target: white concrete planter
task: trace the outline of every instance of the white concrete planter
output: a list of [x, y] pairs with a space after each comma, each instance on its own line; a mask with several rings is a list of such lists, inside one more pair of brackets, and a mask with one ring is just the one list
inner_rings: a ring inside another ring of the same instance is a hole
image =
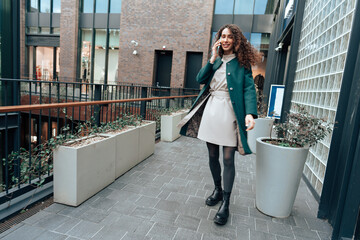
[[309, 148], [302, 148], [282, 147], [263, 142], [262, 140], [267, 138], [257, 138], [256, 170], [256, 207], [265, 214], [275, 217], [284, 218], [289, 216], [291, 212], [295, 199]]
[[139, 153], [139, 158], [138, 162], [140, 162], [152, 155], [154, 153], [155, 145], [156, 124], [156, 122], [154, 121], [143, 121], [144, 123], [139, 129], [140, 131], [139, 136], [139, 145], [138, 143], [139, 149], [138, 148]]
[[110, 184], [115, 180], [115, 138], [105, 138], [105, 139], [83, 146], [79, 147], [59, 146], [54, 152], [54, 201], [60, 203], [73, 206], [77, 206]]
[[183, 112], [174, 113], [170, 115], [162, 115], [161, 118], [161, 141], [171, 142], [175, 140], [180, 137], [180, 128], [178, 127], [177, 126], [181, 119], [185, 117], [187, 113], [187, 111], [181, 111]]
[[247, 134], [248, 138], [248, 144], [250, 148], [250, 150], [254, 153], [256, 153], [256, 139], [260, 137], [270, 137], [270, 132], [271, 132], [274, 120], [275, 119], [267, 118], [257, 118], [259, 119], [255, 119], [255, 125], [254, 129], [250, 130]]
[[131, 127], [125, 131], [119, 133], [111, 134], [102, 134], [100, 135], [110, 136], [114, 137], [116, 141], [115, 154], [115, 174], [116, 178], [117, 178], [154, 153], [155, 143], [155, 139], [156, 123], [152, 121], [143, 121], [143, 125], [135, 127]]

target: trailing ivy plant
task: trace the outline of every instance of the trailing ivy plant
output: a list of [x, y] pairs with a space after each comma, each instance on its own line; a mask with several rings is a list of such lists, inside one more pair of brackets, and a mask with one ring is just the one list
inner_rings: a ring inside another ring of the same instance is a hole
[[296, 112], [292, 112], [288, 114], [287, 119], [284, 123], [275, 123], [274, 128], [276, 133], [279, 138], [275, 139], [274, 138], [264, 140], [269, 143], [281, 146], [288, 147], [301, 147], [308, 146], [310, 147], [314, 145], [318, 142], [324, 139], [331, 131], [333, 124], [327, 123], [325, 118], [318, 118], [308, 113], [305, 108], [297, 104], [295, 106]]
[[[7, 163], [5, 158], [3, 158], [3, 166], [7, 165], [9, 173], [13, 173], [7, 187], [10, 189], [19, 185], [28, 183], [31, 181], [32, 186], [37, 187], [41, 187], [45, 180], [43, 176], [53, 171], [53, 150], [60, 145], [64, 145], [70, 141], [84, 137], [98, 134], [108, 132], [121, 130], [126, 126], [136, 126], [141, 124], [142, 118], [138, 116], [124, 114], [121, 118], [118, 117], [114, 122], [102, 123], [98, 127], [95, 123], [95, 118], [93, 117], [88, 121], [79, 124], [72, 132], [69, 126], [66, 126], [61, 129], [61, 134], [48, 140], [32, 149], [31, 152], [24, 148], [20, 148], [20, 150], [11, 152], [8, 156]], [[21, 173], [19, 174], [14, 173], [16, 168]], [[6, 188], [5, 184], [3, 184], [2, 188]], [[36, 181], [32, 181], [38, 179]]]

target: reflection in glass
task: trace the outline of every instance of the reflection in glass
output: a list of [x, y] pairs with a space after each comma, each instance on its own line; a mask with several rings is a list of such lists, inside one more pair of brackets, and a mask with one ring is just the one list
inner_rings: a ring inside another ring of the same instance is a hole
[[234, 14], [253, 14], [254, 0], [235, 0], [235, 5]]
[[45, 13], [50, 13], [50, 0], [41, 0], [40, 3], [40, 12]]
[[82, 12], [85, 13], [93, 13], [94, 1], [95, 0], [83, 0], [82, 3]]
[[61, 0], [53, 0], [53, 13], [60, 13], [61, 11]]
[[104, 83], [105, 75], [105, 64], [106, 44], [106, 29], [96, 29], [95, 32], [95, 47], [94, 68], [94, 83]]
[[274, 0], [257, 0], [255, 1], [254, 14], [273, 14], [274, 8]]
[[121, 13], [121, 5], [122, 1], [120, 0], [110, 0], [110, 13]]
[[56, 50], [56, 76], [54, 76], [54, 79], [58, 79], [57, 78], [60, 74], [60, 60], [59, 62], [60, 58], [60, 47], [57, 47]]
[[37, 12], [38, 10], [38, 0], [31, 0], [29, 5], [28, 12]]
[[98, 13], [108, 13], [108, 1], [103, 1], [105, 0], [99, 1], [100, 0], [96, 1], [96, 8], [95, 12]]
[[120, 30], [118, 29], [109, 29], [109, 46], [108, 65], [108, 80], [107, 80], [109, 84], [115, 84], [118, 80], [118, 54], [119, 50]]
[[233, 14], [234, 2], [234, 0], [216, 0], [215, 9], [215, 14]]
[[92, 39], [92, 30], [90, 29], [81, 29], [81, 56], [81, 70], [80, 75], [81, 73], [80, 79], [81, 77], [83, 83], [84, 82], [90, 83], [91, 75], [91, 59]]
[[46, 81], [54, 79], [52, 75], [53, 71], [53, 47], [36, 47], [36, 71], [35, 75], [37, 80], [42, 80]]
[[255, 80], [256, 78], [258, 82], [259, 79], [265, 78], [265, 74], [266, 68], [267, 58], [270, 40], [270, 34], [268, 33], [251, 33], [251, 37], [250, 41], [253, 46], [263, 54], [263, 61], [254, 66], [252, 70], [253, 70], [253, 76]]
[[27, 27], [27, 34], [37, 34], [38, 32], [38, 27]]

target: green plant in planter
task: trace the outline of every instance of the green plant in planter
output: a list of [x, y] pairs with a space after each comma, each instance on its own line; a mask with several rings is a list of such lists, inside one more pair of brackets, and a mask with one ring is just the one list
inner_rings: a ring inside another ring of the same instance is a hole
[[[98, 127], [95, 123], [95, 118], [91, 117], [90, 121], [87, 121], [78, 125], [73, 132], [70, 131], [70, 127], [66, 126], [61, 129], [61, 134], [48, 140], [32, 149], [31, 152], [21, 147], [19, 151], [14, 151], [8, 155], [7, 164], [5, 158], [3, 158], [3, 166], [7, 165], [9, 173], [13, 175], [12, 176], [7, 186], [10, 189], [22, 184], [26, 184], [32, 181], [31, 185], [35, 188], [38, 188], [42, 186], [44, 182], [44, 176], [53, 171], [53, 150], [57, 147], [75, 139], [107, 132], [120, 130], [127, 126], [136, 126], [142, 123], [142, 118], [138, 116], [124, 114], [121, 118], [119, 117], [113, 122], [103, 123]], [[15, 173], [15, 169], [18, 169], [19, 173]], [[3, 183], [3, 188], [6, 187]]]
[[330, 133], [332, 128], [332, 124], [327, 123], [324, 118], [318, 118], [308, 113], [305, 108], [297, 104], [295, 106], [297, 112], [292, 112], [288, 114], [287, 119], [284, 123], [275, 123], [274, 128], [276, 133], [279, 138], [275, 139], [268, 139], [264, 141], [276, 145], [287, 147], [301, 147], [308, 146], [310, 147], [314, 145], [318, 142], [322, 140]]

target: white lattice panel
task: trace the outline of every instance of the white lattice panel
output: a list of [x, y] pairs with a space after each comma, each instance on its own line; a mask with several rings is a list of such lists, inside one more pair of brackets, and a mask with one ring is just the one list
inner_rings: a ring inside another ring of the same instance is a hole
[[[298, 58], [292, 98], [292, 103], [297, 103], [303, 106], [312, 114], [318, 117], [325, 117], [330, 122], [334, 123], [341, 85], [342, 78], [348, 46], [355, 5], [355, 0], [307, 0], [305, 8], [300, 41]], [[304, 169], [304, 173], [319, 195], [321, 195], [329, 151], [332, 133], [327, 138], [310, 149], [310, 152]], [[292, 107], [291, 111], [295, 111]]]

